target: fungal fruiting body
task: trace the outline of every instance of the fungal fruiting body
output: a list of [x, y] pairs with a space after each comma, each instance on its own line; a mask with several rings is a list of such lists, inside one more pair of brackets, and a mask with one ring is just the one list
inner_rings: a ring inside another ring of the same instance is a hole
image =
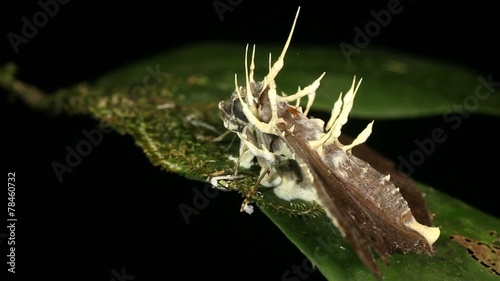
[[[354, 249], [365, 264], [376, 276], [381, 277], [381, 273], [374, 260], [371, 250], [375, 251], [384, 262], [388, 263], [388, 257], [397, 250], [405, 252], [412, 251], [433, 254], [432, 244], [438, 239], [440, 233], [439, 228], [426, 226], [417, 222], [399, 190], [390, 180], [390, 175], [384, 175], [351, 153], [353, 147], [366, 141], [372, 130], [373, 121], [349, 144], [344, 144], [339, 141], [342, 127], [346, 122], [361, 82], [354, 79], [350, 88], [345, 95], [341, 93], [334, 105], [328, 122], [307, 116], [324, 73], [311, 84], [288, 96], [278, 95], [275, 79], [284, 65], [284, 58], [290, 43], [298, 14], [297, 12], [291, 31], [280, 56], [274, 64], [269, 63], [269, 72], [260, 83], [254, 80], [254, 68], [255, 47], [253, 48], [250, 66], [248, 66], [248, 45], [245, 55], [245, 86], [239, 86], [235, 77], [236, 88], [229, 100], [220, 102], [219, 107], [224, 125], [227, 129], [236, 133], [241, 140], [239, 160], [239, 166], [248, 167], [255, 161], [261, 168], [259, 183], [264, 186], [273, 187], [276, 194], [284, 200], [301, 199], [308, 201], [316, 201], [323, 206], [327, 215]], [[305, 110], [300, 106], [300, 101], [304, 97], [308, 98]], [[245, 200], [241, 209], [249, 211], [248, 201]]]

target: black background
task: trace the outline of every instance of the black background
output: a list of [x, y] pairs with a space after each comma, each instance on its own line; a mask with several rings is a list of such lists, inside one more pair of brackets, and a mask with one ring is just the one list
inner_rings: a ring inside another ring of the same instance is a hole
[[[203, 189], [204, 183], [190, 181], [152, 166], [130, 137], [113, 133], [106, 135], [102, 143], [59, 183], [50, 165], [54, 161], [64, 161], [66, 145], [73, 146], [83, 139], [82, 130], [95, 128], [97, 122], [87, 117], [52, 117], [31, 110], [19, 101], [10, 104], [2, 94], [3, 160], [4, 172], [16, 172], [16, 215], [18, 219], [16, 230], [16, 275], [6, 275], [15, 279], [93, 279], [112, 280], [112, 269], [136, 276], [135, 280], [184, 278], [191, 279], [228, 278], [281, 280], [284, 272], [305, 258], [259, 210], [251, 216], [237, 212], [242, 199], [235, 194], [221, 193], [186, 224], [178, 209], [181, 202], [192, 206], [193, 189]], [[73, 1], [61, 6], [59, 11], [28, 43], [20, 46], [16, 55], [7, 38], [9, 32], [20, 34], [23, 15], [30, 19], [41, 7], [34, 1], [20, 4], [1, 4], [1, 62], [15, 61], [20, 68], [19, 78], [49, 92], [78, 82], [92, 80], [124, 63], [189, 43], [214, 40], [228, 40], [240, 43], [284, 43], [298, 5], [302, 6], [292, 45], [322, 44], [336, 49], [341, 41], [352, 43], [355, 25], [361, 27], [373, 19], [369, 11], [385, 9], [388, 1], [329, 4], [317, 1], [237, 1], [233, 10], [225, 12], [221, 21], [211, 1], [158, 3], [145, 1], [130, 3], [85, 3]], [[498, 36], [498, 14], [493, 6], [481, 0], [468, 3], [438, 4], [419, 1], [402, 1], [403, 11], [394, 17], [368, 47], [383, 45], [414, 54], [460, 64], [498, 80], [498, 45], [493, 38]], [[500, 127], [498, 118], [472, 114], [457, 131], [448, 130], [448, 139], [413, 173], [413, 177], [491, 214], [500, 215], [493, 193], [498, 189], [498, 140], [494, 134]], [[441, 116], [413, 120], [376, 121], [377, 126], [368, 143], [395, 161], [398, 155], [408, 155], [415, 147], [413, 140], [427, 138], [435, 127], [449, 128]], [[6, 238], [0, 238], [1, 274], [6, 273], [5, 258], [7, 251]], [[355, 132], [368, 120], [353, 120], [350, 128]], [[323, 280], [322, 275], [316, 272], [307, 276], [307, 280]]]

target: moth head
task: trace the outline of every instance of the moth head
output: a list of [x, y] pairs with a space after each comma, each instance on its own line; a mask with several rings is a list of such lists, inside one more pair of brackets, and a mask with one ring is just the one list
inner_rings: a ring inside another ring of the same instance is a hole
[[[236, 90], [228, 100], [222, 101], [218, 104], [221, 115], [221, 118], [226, 129], [227, 129], [233, 132], [242, 132], [243, 128], [248, 125], [248, 120], [243, 112], [241, 102], [238, 97]], [[243, 88], [240, 93], [247, 93]]]
[[[251, 124], [243, 111], [243, 106], [242, 102], [245, 103], [245, 106], [256, 115], [258, 119], [263, 119], [259, 116], [261, 109], [267, 106], [261, 104], [262, 93], [267, 91], [262, 91], [262, 82], [251, 81], [248, 85], [248, 87], [240, 87], [234, 91], [229, 99], [219, 103], [219, 109], [221, 114], [221, 118], [224, 124], [225, 128], [233, 132], [242, 132], [243, 128]], [[239, 91], [242, 99], [239, 98], [238, 91]], [[246, 96], [250, 94], [250, 98]], [[248, 102], [250, 100], [253, 102]]]

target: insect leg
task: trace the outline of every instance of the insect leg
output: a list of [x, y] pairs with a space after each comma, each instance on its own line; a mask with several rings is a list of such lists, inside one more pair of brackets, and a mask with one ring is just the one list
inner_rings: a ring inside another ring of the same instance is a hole
[[256, 183], [254, 185], [246, 195], [244, 200], [241, 206], [240, 211], [241, 212], [245, 211], [248, 212], [248, 205], [250, 201], [250, 197], [254, 195], [257, 191], [263, 178], [268, 174], [270, 170], [270, 166], [268, 166], [261, 174], [258, 179]]

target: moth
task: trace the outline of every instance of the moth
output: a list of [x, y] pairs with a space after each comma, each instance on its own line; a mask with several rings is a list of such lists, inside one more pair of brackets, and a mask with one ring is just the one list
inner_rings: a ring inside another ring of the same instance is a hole
[[[366, 141], [372, 131], [373, 121], [349, 144], [344, 144], [339, 140], [342, 127], [346, 123], [361, 82], [354, 77], [351, 88], [334, 103], [330, 119], [326, 122], [320, 119], [307, 117], [325, 72], [311, 84], [290, 95], [278, 95], [275, 79], [284, 66], [284, 58], [290, 43], [300, 9], [296, 15], [289, 35], [280, 56], [273, 65], [269, 57], [269, 71], [262, 81], [254, 81], [255, 59], [255, 45], [253, 49], [250, 66], [248, 66], [248, 44], [245, 53], [245, 86], [239, 86], [235, 74], [235, 90], [229, 99], [218, 104], [225, 128], [237, 134], [240, 140], [239, 159], [236, 167], [249, 167], [256, 162], [261, 167], [260, 176], [254, 188], [246, 197], [241, 209], [250, 213], [249, 198], [259, 185], [272, 187], [277, 196], [285, 200], [299, 199], [318, 202], [324, 208], [327, 215], [356, 252], [362, 261], [379, 279], [382, 275], [374, 260], [373, 251], [387, 264], [389, 256], [396, 251], [425, 253], [432, 255], [434, 251], [432, 246], [440, 234], [439, 228], [422, 224], [416, 220], [400, 191], [391, 180], [390, 175], [381, 173], [366, 162], [353, 155], [352, 149]], [[300, 101], [304, 97], [308, 98], [305, 110], [300, 106]]]

